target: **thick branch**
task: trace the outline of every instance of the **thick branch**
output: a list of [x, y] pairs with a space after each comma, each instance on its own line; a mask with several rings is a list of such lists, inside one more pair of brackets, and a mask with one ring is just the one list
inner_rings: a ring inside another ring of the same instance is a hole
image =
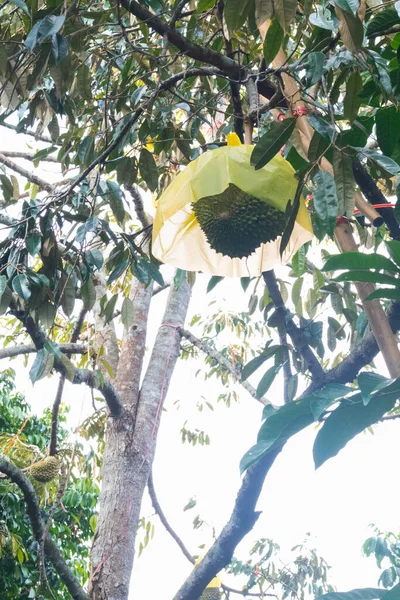
[[[103, 386], [101, 385], [95, 373], [85, 369], [74, 368], [74, 377], [71, 383], [78, 384], [84, 383], [90, 387], [99, 390], [102, 394], [108, 406], [112, 417], [116, 418], [121, 416], [123, 409], [119, 395], [113, 385], [108, 379], [104, 378]], [[18, 317], [24, 325], [34, 344], [37, 350], [41, 349], [45, 345], [46, 337], [42, 329], [34, 321], [31, 317], [19, 316]], [[55, 357], [54, 362], [54, 366], [55, 370], [64, 375], [68, 375], [62, 361]]]
[[[39, 502], [32, 484], [22, 471], [8, 459], [0, 457], [0, 471], [8, 476], [20, 489], [23, 493], [27, 512], [35, 539], [40, 543], [45, 532], [44, 525], [41, 516]], [[57, 546], [50, 537], [46, 534], [44, 545], [45, 554], [52, 564], [74, 600], [89, 600], [87, 595], [74, 576], [59, 551]]]
[[[1, 150], [0, 154], [9, 158], [18, 158], [32, 161], [36, 160], [36, 154], [27, 152], [11, 151]], [[42, 161], [59, 163], [56, 156], [47, 156], [39, 159]]]
[[301, 329], [296, 326], [292, 319], [288, 320], [286, 318], [288, 312], [284, 304], [283, 299], [278, 286], [274, 272], [271, 270], [263, 273], [264, 280], [268, 289], [269, 294], [275, 306], [277, 312], [279, 311], [282, 322], [296, 349], [301, 355], [305, 361], [306, 365], [312, 376], [314, 382], [318, 382], [323, 378], [324, 374], [322, 367], [309, 346]]
[[65, 383], [66, 376], [61, 374], [57, 390], [55, 400], [54, 400], [52, 409], [51, 428], [50, 436], [49, 453], [50, 456], [54, 456], [57, 451], [57, 441], [58, 421], [59, 409], [61, 404]]
[[125, 186], [127, 190], [130, 194], [132, 198], [135, 209], [136, 214], [140, 222], [144, 228], [149, 227], [150, 223], [149, 219], [144, 209], [143, 200], [137, 187], [133, 185], [129, 186]]
[[255, 508], [266, 476], [282, 448], [281, 447], [273, 451], [247, 470], [237, 496], [231, 517], [209, 551], [199, 564], [192, 572], [175, 596], [173, 600], [192, 600], [199, 597], [206, 586], [232, 559], [235, 548], [248, 532], [252, 530], [260, 514]]
[[37, 140], [54, 145], [58, 145], [52, 141], [50, 137], [42, 135], [37, 135], [34, 131], [28, 130], [19, 131], [17, 126], [2, 121], [1, 120], [0, 125], [1, 126], [14, 131], [19, 134], [27, 135], [33, 137]]
[[270, 402], [263, 398], [258, 398], [255, 388], [247, 381], [241, 381], [240, 378], [241, 374], [228, 359], [224, 357], [221, 353], [214, 349], [185, 329], [180, 328], [179, 331], [180, 335], [188, 340], [191, 344], [199, 349], [207, 355], [214, 359], [225, 369], [231, 374], [235, 381], [237, 381], [252, 397], [256, 399], [264, 405], [270, 404]]
[[54, 184], [49, 183], [12, 161], [3, 154], [0, 153], [0, 162], [6, 166], [10, 169], [22, 176], [32, 183], [37, 185], [39, 188], [49, 192], [53, 192]]
[[170, 525], [158, 501], [155, 490], [152, 471], [149, 476], [148, 483], [148, 489], [152, 504], [153, 507], [161, 522], [164, 526], [167, 531], [175, 541], [179, 547], [186, 558], [193, 564], [195, 564], [195, 560], [186, 547], [183, 542], [179, 537], [174, 530]]
[[[38, 349], [35, 345], [24, 345], [2, 348], [4, 349], [0, 349], [0, 360], [6, 358], [11, 358], [20, 355], [27, 354], [36, 353]], [[74, 343], [60, 343], [59, 347], [62, 353], [69, 354], [85, 354], [88, 348], [80, 344]]]

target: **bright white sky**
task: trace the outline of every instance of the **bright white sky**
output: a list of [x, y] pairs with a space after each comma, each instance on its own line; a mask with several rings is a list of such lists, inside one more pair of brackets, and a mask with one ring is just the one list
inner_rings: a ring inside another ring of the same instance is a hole
[[[376, 586], [379, 573], [372, 560], [361, 557], [361, 544], [372, 532], [367, 526], [374, 522], [379, 528], [400, 532], [399, 503], [400, 482], [397, 473], [400, 439], [397, 421], [378, 425], [373, 436], [369, 433], [361, 434], [340, 453], [315, 472], [312, 459], [313, 428], [304, 431], [287, 444], [268, 476], [258, 504], [262, 514], [256, 526], [238, 549], [236, 557], [247, 559], [247, 549], [260, 537], [271, 538], [282, 547], [282, 562], [289, 560], [291, 547], [302, 542], [307, 532], [311, 533], [314, 546], [332, 567], [331, 581], [341, 591], [359, 587]], [[194, 375], [203, 362], [181, 361], [176, 368], [167, 399], [160, 429], [154, 472], [156, 491], [167, 518], [192, 552], [197, 553], [199, 544], [211, 541], [211, 526], [218, 533], [230, 515], [236, 493], [240, 485], [239, 462], [243, 454], [255, 441], [260, 422], [262, 407], [243, 390], [236, 388], [240, 393], [240, 403], [228, 409], [223, 405], [215, 405], [215, 411], [196, 412], [196, 402], [203, 396], [214, 404], [221, 390], [219, 383], [214, 380], [206, 382]], [[192, 567], [155, 517], [155, 537], [135, 564], [131, 597], [146, 600], [172, 598]], [[201, 276], [198, 281], [190, 310], [190, 316], [203, 310], [214, 297], [225, 310], [247, 310], [248, 299], [241, 290], [239, 282], [227, 281], [217, 286], [213, 293], [205, 295], [207, 277]], [[32, 388], [28, 375], [29, 368], [22, 367], [20, 361], [11, 361], [10, 365], [17, 369], [17, 385], [37, 411], [53, 402], [56, 379], [39, 382]], [[79, 423], [83, 401], [83, 413], [90, 412], [91, 400], [87, 389], [68, 386], [64, 398], [73, 405], [72, 418], [74, 425]], [[208, 448], [181, 444], [180, 430], [186, 419], [188, 428], [204, 429], [210, 436], [211, 444]], [[160, 322], [166, 291], [154, 298], [150, 322], [149, 347]], [[2, 128], [1, 148], [16, 148], [15, 136]], [[198, 513], [208, 525], [194, 532], [191, 522]], [[274, 385], [269, 396], [274, 403], [279, 403], [281, 395], [279, 385]], [[197, 497], [197, 507], [183, 514], [183, 509], [190, 497]], [[151, 504], [146, 496], [142, 513], [147, 517], [152, 515]], [[223, 578], [224, 583], [240, 588], [239, 581], [232, 578]], [[2, 361], [1, 368], [8, 367], [7, 361]], [[173, 404], [180, 399], [180, 410]]]

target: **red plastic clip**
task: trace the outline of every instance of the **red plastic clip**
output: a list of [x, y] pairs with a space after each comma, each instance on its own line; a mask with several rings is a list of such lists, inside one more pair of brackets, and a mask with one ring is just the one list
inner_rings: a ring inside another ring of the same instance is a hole
[[279, 122], [284, 121], [286, 117], [284, 113], [282, 112], [281, 112], [276, 116], [276, 120]]
[[339, 216], [337, 219], [337, 225], [344, 224], [350, 223], [349, 222], [349, 221], [346, 217], [342, 216]]

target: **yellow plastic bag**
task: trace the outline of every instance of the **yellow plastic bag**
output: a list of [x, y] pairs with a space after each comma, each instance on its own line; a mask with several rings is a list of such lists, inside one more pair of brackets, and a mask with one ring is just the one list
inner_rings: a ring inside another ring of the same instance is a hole
[[265, 201], [272, 206], [284, 211], [289, 200], [293, 201], [297, 186], [294, 171], [289, 163], [278, 154], [265, 167], [256, 171], [250, 164], [250, 158], [253, 148], [250, 144], [239, 146], [227, 146], [207, 152], [188, 165], [174, 180], [160, 197], [157, 206], [153, 230], [152, 253], [160, 261], [188, 271], [199, 271], [222, 276], [258, 276], [263, 272], [290, 261], [299, 248], [313, 237], [310, 219], [306, 208], [302, 199], [292, 235], [281, 259], [279, 251], [280, 236], [275, 241], [260, 245], [248, 258], [230, 258], [211, 249], [190, 205], [205, 197], [223, 193], [231, 182], [245, 192]]

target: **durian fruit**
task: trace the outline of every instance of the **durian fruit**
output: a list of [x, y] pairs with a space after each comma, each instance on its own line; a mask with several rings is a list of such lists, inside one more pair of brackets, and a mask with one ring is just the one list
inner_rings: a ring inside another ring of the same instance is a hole
[[250, 256], [262, 244], [274, 241], [277, 237], [282, 235], [286, 222], [285, 213], [261, 200], [245, 192], [231, 182], [223, 193], [212, 196], [204, 197], [192, 204], [192, 208], [199, 224], [204, 233], [209, 244], [215, 251], [232, 258], [242, 258]]
[[31, 465], [29, 469], [30, 474], [32, 478], [41, 483], [47, 483], [51, 481], [56, 478], [59, 473], [60, 468], [60, 464], [58, 460], [55, 456], [49, 456]]
[[222, 596], [222, 595], [219, 588], [215, 587], [206, 587], [199, 599], [200, 600], [221, 600]]

